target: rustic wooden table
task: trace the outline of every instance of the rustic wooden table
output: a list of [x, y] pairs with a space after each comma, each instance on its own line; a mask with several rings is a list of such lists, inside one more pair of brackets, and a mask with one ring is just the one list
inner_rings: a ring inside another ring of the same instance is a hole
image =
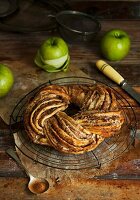
[[[49, 37], [51, 35], [56, 35], [56, 32], [48, 33], [44, 32], [40, 33], [26, 33], [22, 34], [16, 33], [0, 32], [0, 62], [8, 65], [12, 70], [14, 74], [15, 80], [14, 86], [9, 94], [0, 100], [0, 115], [5, 122], [9, 123], [10, 115], [14, 107], [19, 100], [32, 89], [45, 82], [52, 79], [62, 77], [75, 75], [76, 76], [88, 76], [111, 85], [112, 87], [116, 87], [115, 83], [114, 83], [99, 72], [95, 66], [95, 62], [99, 59], [102, 59], [99, 49], [99, 42], [101, 37], [104, 32], [112, 28], [118, 28], [123, 29], [129, 33], [132, 42], [131, 49], [127, 57], [121, 61], [115, 62], [108, 62], [126, 78], [132, 87], [133, 87], [140, 93], [140, 32], [140, 20], [102, 20], [101, 22], [102, 28], [100, 33], [97, 37], [95, 41], [87, 44], [82, 43], [80, 44], [69, 44], [69, 48], [71, 60], [68, 72], [51, 73], [47, 73], [35, 66], [33, 61], [36, 51], [39, 47], [42, 41]], [[40, 195], [35, 195], [29, 192], [27, 188], [28, 178], [21, 168], [6, 154], [5, 150], [10, 147], [14, 147], [14, 140], [12, 135], [3, 135], [0, 139], [0, 199], [10, 200], [27, 199], [33, 200], [37, 199], [41, 200], [45, 199], [52, 200], [58, 199], [65, 200], [71, 200], [114, 199], [118, 200], [122, 199], [126, 200], [131, 199], [140, 200], [140, 193], [139, 189], [140, 185], [140, 107], [134, 100], [122, 92], [126, 97], [134, 109], [137, 119], [137, 131], [135, 143], [130, 149], [129, 152], [124, 153], [121, 157], [112, 163], [110, 169], [110, 173], [116, 173], [123, 175], [123, 180], [99, 180], [82, 178], [85, 177], [78, 172], [77, 178], [73, 182], [70, 177], [71, 172], [68, 173], [66, 179], [58, 181], [54, 180], [52, 188], [45, 193]], [[52, 168], [51, 172], [53, 176], [57, 170]], [[1, 122], [1, 129], [3, 127]]]

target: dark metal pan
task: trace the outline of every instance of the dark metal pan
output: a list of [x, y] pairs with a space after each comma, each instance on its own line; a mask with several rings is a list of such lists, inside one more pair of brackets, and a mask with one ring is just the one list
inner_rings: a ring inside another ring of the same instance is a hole
[[33, 32], [48, 31], [52, 30], [57, 27], [56, 26], [56, 21], [48, 16], [50, 14], [55, 14], [61, 11], [61, 10], [70, 9], [69, 4], [64, 0], [50, 0], [52, 1], [46, 0], [42, 0], [38, 1], [34, 0], [30, 1], [7, 0], [4, 1], [0, 0], [0, 30], [4, 31], [15, 32], [20, 32], [18, 33], [25, 32]]
[[0, 0], [0, 18], [3, 18], [9, 16], [17, 11], [19, 7], [18, 5], [18, 1], [16, 0]]

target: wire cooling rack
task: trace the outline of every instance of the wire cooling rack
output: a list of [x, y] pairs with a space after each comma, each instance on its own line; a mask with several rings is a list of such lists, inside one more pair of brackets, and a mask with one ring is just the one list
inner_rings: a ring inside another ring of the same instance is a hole
[[[112, 88], [119, 104], [120, 108], [123, 112], [125, 117], [125, 125], [122, 129], [121, 134], [105, 139], [95, 150], [82, 154], [77, 155], [69, 154], [65, 154], [58, 151], [51, 147], [35, 144], [30, 140], [23, 127], [23, 126], [17, 131], [16, 136], [15, 143], [18, 149], [25, 155], [35, 161], [47, 166], [60, 169], [76, 170], [88, 168], [99, 168], [105, 163], [107, 163], [117, 158], [122, 155], [125, 151], [129, 149], [130, 145], [134, 142], [136, 131], [136, 125], [137, 123], [135, 114], [133, 109], [127, 100], [116, 90]], [[66, 78], [61, 78], [53, 80], [49, 80], [49, 81], [41, 85], [33, 90], [21, 99], [14, 109], [11, 115], [10, 120], [10, 124], [19, 122], [23, 122], [23, 116], [24, 110], [29, 101], [34, 95], [37, 92], [43, 87], [52, 84], [62, 85], [71, 84], [88, 84], [93, 85], [97, 84], [104, 85], [111, 88], [111, 87], [105, 84], [91, 78], [81, 77], [64, 77]]]

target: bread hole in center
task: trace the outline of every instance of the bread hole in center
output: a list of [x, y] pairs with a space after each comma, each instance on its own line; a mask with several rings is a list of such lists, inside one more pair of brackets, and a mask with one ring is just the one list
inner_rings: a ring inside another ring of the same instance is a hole
[[70, 103], [68, 107], [65, 111], [66, 114], [70, 116], [72, 116], [76, 114], [80, 111], [80, 109], [76, 104], [72, 103]]

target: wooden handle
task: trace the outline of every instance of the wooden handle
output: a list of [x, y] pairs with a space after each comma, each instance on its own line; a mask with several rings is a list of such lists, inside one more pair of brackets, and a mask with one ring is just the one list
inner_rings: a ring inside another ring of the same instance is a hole
[[114, 69], [108, 64], [104, 61], [102, 60], [98, 60], [96, 63], [97, 68], [101, 71], [108, 77], [115, 82], [120, 85], [120, 82], [121, 84], [123, 80], [124, 82], [124, 78]]

